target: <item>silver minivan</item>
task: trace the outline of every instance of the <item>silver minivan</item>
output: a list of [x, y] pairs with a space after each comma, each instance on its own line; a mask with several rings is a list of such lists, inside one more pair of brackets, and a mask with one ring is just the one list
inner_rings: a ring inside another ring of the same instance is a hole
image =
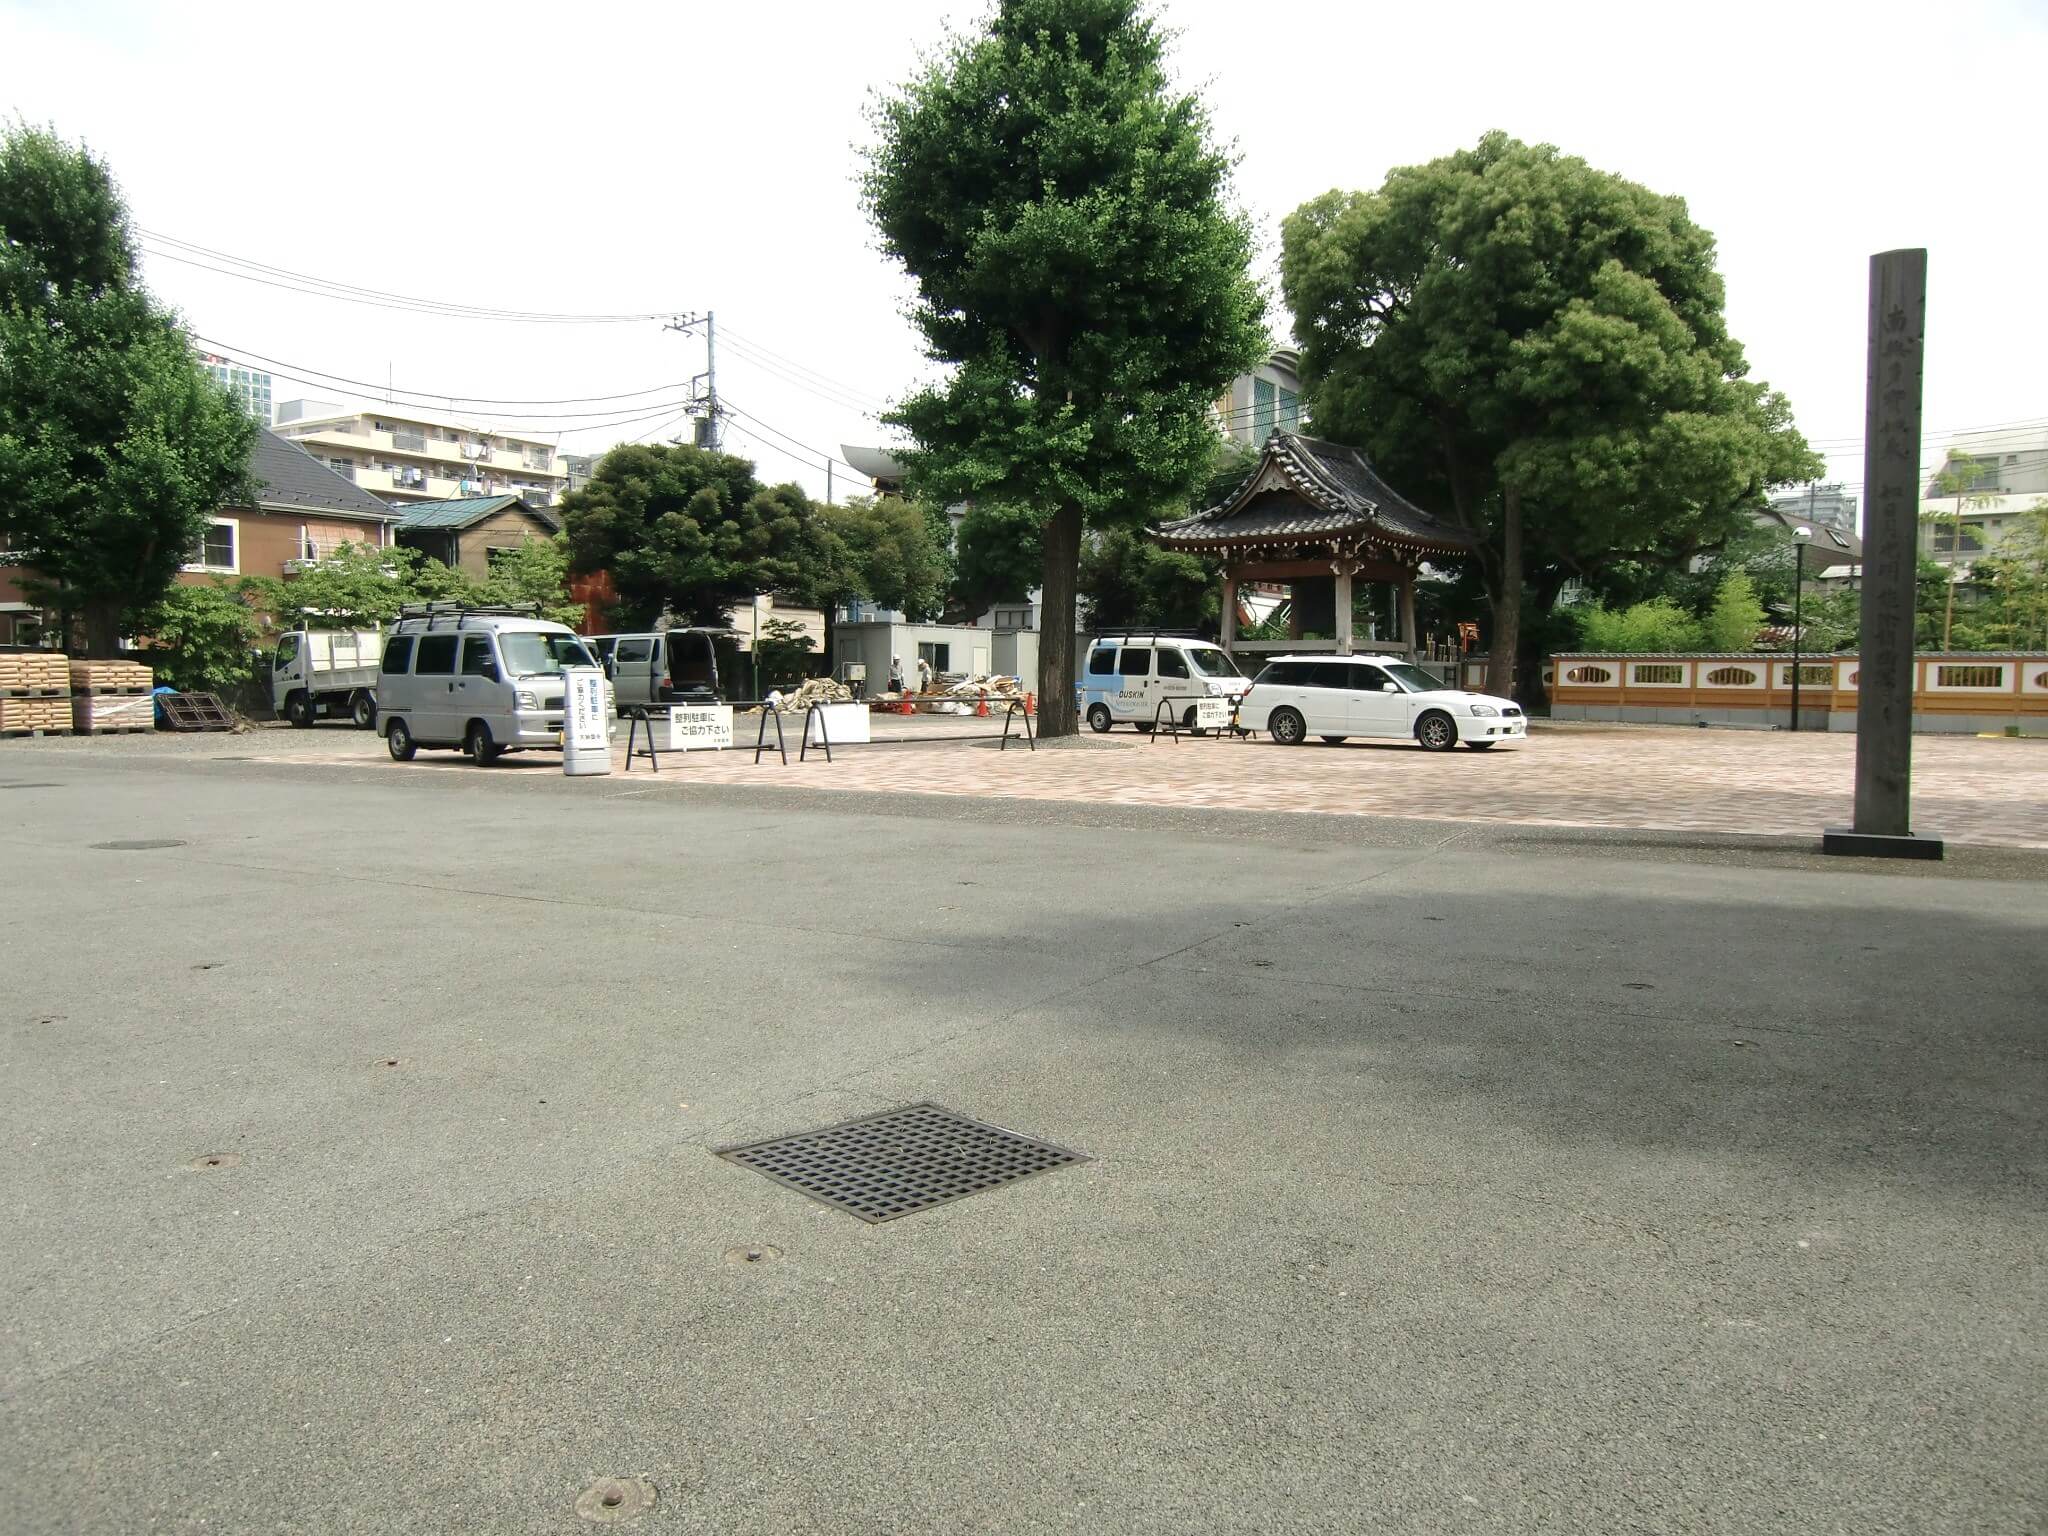
[[561, 747], [566, 667], [598, 665], [580, 638], [565, 625], [540, 619], [530, 605], [478, 606], [437, 603], [407, 607], [385, 645], [377, 682], [378, 724], [393, 760], [409, 761], [420, 747], [457, 749], [479, 765], [488, 765], [506, 751]]

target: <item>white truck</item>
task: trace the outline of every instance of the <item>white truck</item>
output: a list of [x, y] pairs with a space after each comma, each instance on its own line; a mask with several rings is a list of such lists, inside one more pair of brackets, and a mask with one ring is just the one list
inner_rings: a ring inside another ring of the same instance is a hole
[[375, 728], [377, 713], [375, 691], [382, 648], [381, 632], [300, 630], [281, 635], [274, 654], [271, 687], [273, 708], [295, 727], [309, 727], [322, 717], [345, 716], [364, 729]]

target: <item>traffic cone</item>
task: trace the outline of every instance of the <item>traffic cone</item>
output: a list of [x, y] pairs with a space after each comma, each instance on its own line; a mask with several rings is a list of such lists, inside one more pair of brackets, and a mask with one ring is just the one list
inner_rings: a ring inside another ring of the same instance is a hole
[[1025, 713], [1027, 717], [1035, 716], [1035, 693], [1027, 692], [1025, 696]]
[[915, 705], [907, 694], [900, 703], [900, 713], [907, 716], [915, 714]]
[[979, 718], [989, 718], [990, 712], [986, 694], [979, 696], [975, 715]]

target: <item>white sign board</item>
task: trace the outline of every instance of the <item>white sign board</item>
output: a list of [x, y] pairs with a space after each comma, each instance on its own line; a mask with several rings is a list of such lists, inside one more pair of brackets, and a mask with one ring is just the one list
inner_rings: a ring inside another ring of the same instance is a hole
[[564, 668], [563, 771], [569, 775], [608, 774], [612, 771], [606, 682], [602, 669], [587, 667]]
[[730, 748], [733, 743], [733, 709], [729, 706], [695, 706], [675, 705], [669, 707], [669, 751], [681, 751]]
[[1198, 728], [1222, 730], [1230, 723], [1230, 708], [1228, 699], [1220, 697], [1204, 697], [1195, 702], [1195, 724]]
[[[808, 715], [806, 722], [806, 745], [828, 744], [832, 746], [867, 743], [871, 741], [871, 711], [864, 703], [825, 704]], [[819, 731], [821, 719], [827, 736], [821, 738]]]

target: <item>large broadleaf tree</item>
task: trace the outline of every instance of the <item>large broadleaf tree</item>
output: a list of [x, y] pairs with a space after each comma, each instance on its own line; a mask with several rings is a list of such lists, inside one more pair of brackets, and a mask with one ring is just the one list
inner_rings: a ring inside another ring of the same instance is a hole
[[34, 597], [83, 622], [88, 654], [109, 657], [163, 599], [219, 508], [248, 498], [249, 459], [256, 426], [200, 367], [174, 316], [142, 287], [126, 209], [106, 164], [41, 127], [0, 129], [0, 520]]
[[620, 599], [620, 622], [630, 629], [649, 625], [666, 611], [694, 624], [723, 625], [730, 607], [763, 592], [802, 591], [809, 578], [805, 555], [817, 546], [812, 505], [798, 486], [762, 487], [749, 460], [684, 444], [623, 445], [605, 454], [588, 483], [565, 496], [560, 506], [574, 570], [585, 572], [608, 571]]
[[1039, 528], [1042, 598], [1039, 697], [1045, 734], [1072, 734], [1076, 579], [1084, 528], [1137, 525], [1184, 497], [1210, 466], [1217, 434], [1210, 406], [1230, 378], [1254, 363], [1265, 345], [1262, 295], [1248, 274], [1252, 232], [1229, 198], [1231, 158], [1214, 140], [1202, 101], [1169, 79], [1164, 31], [1139, 0], [1000, 0], [983, 24], [950, 40], [876, 107], [863, 193], [885, 248], [917, 282], [913, 318], [944, 380], [910, 395], [888, 419], [907, 428], [916, 446], [904, 455], [913, 485], [939, 504], [973, 501], [1025, 509]]
[[1555, 150], [1492, 133], [1472, 149], [1391, 173], [1377, 192], [1330, 192], [1302, 206], [1283, 223], [1282, 286], [1303, 351], [1305, 385], [1319, 435], [1363, 447], [1405, 492], [1473, 533], [1491, 620], [1490, 687], [1505, 692], [1520, 645], [1525, 583], [1546, 609], [1564, 582], [1622, 564], [1672, 570], [1739, 533], [1772, 487], [1819, 473], [1782, 396], [1749, 379], [1743, 350], [1727, 329], [1713, 237], [1690, 219], [1685, 204]]

